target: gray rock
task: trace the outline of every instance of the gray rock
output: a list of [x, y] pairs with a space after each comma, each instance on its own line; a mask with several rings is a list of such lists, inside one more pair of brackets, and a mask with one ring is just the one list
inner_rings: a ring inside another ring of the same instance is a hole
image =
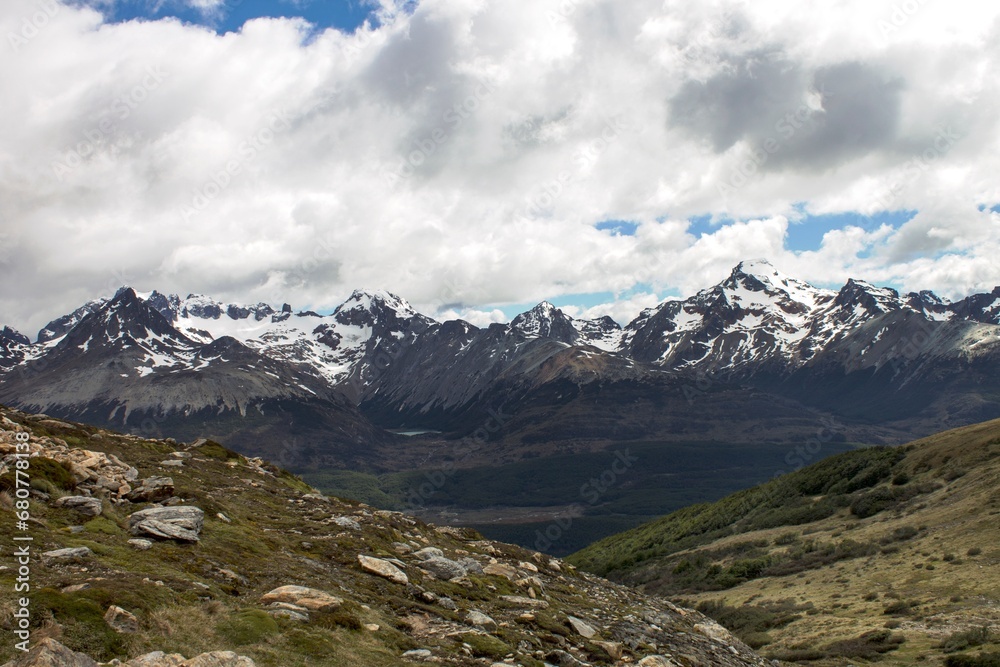
[[576, 633], [588, 639], [594, 637], [597, 633], [596, 629], [584, 621], [573, 616], [567, 616], [567, 622]]
[[350, 517], [341, 516], [339, 517], [333, 517], [331, 522], [343, 528], [354, 530], [361, 530], [361, 526], [357, 520]]
[[400, 584], [407, 584], [409, 580], [405, 573], [388, 561], [381, 559], [358, 554], [358, 559], [361, 566], [365, 571], [385, 578]]
[[44, 561], [67, 562], [74, 562], [87, 559], [93, 556], [93, 552], [87, 547], [79, 547], [75, 548], [67, 548], [59, 549], [42, 553], [42, 557]]
[[173, 460], [161, 461], [158, 465], [165, 467], [184, 467], [184, 460]]
[[31, 650], [3, 666], [6, 667], [98, 667], [98, 663], [82, 653], [74, 652], [52, 638], [44, 638]]
[[159, 502], [171, 497], [174, 493], [175, 489], [174, 480], [170, 477], [151, 477], [141, 481], [139, 486], [126, 495], [127, 499], [133, 502]]
[[135, 535], [146, 535], [158, 538], [186, 542], [196, 542], [200, 541], [199, 534], [194, 531], [172, 524], [151, 519], [141, 521], [137, 522], [130, 527], [130, 531]]
[[481, 612], [474, 610], [469, 610], [466, 614], [466, 621], [473, 626], [489, 631], [497, 628], [498, 626], [497, 622], [489, 616]]
[[466, 569], [458, 562], [442, 557], [432, 557], [421, 562], [419, 566], [432, 574], [439, 579], [448, 581], [467, 575]]
[[458, 560], [457, 562], [463, 566], [468, 574], [482, 575], [484, 572], [480, 563], [473, 558], [469, 557], [465, 557]]
[[425, 659], [429, 658], [433, 655], [431, 651], [427, 649], [417, 649], [413, 650], [410, 650], [403, 653], [403, 657], [415, 659]]
[[85, 496], [66, 496], [55, 501], [54, 506], [72, 509], [86, 516], [95, 517], [100, 515], [103, 510], [103, 505], [101, 499]]
[[216, 652], [205, 653], [190, 659], [177, 666], [178, 667], [256, 667], [253, 660], [244, 656], [240, 656], [233, 652], [229, 651], [214, 651]]
[[450, 598], [446, 597], [440, 597], [437, 602], [439, 606], [446, 609], [454, 611], [458, 609], [458, 606], [456, 602]]
[[146, 539], [138, 538], [135, 538], [128, 540], [128, 544], [137, 550], [142, 551], [149, 550], [152, 546], [152, 541]]
[[166, 654], [161, 651], [156, 651], [135, 658], [125, 663], [125, 667], [176, 667], [185, 661], [184, 655], [176, 654]]
[[343, 604], [343, 599], [331, 595], [323, 591], [295, 585], [288, 585], [274, 589], [262, 596], [261, 600], [262, 604], [279, 603], [286, 603], [310, 610], [319, 611], [335, 609]]
[[105, 622], [116, 632], [123, 634], [130, 634], [138, 632], [139, 628], [139, 622], [136, 616], [124, 609], [113, 604], [107, 611], [104, 617]]
[[546, 662], [561, 667], [586, 667], [587, 663], [581, 661], [565, 651], [559, 650], [555, 650], [546, 655]]
[[641, 667], [679, 667], [678, 663], [662, 655], [653, 655], [642, 658], [637, 664]]
[[130, 533], [135, 536], [147, 535], [160, 538], [191, 542], [197, 542], [204, 522], [204, 512], [199, 508], [188, 506], [177, 506], [175, 507], [152, 507], [132, 514], [129, 519], [130, 525]]
[[432, 558], [443, 558], [444, 554], [441, 549], [434, 547], [425, 547], [413, 553], [413, 556], [420, 560], [428, 560]]

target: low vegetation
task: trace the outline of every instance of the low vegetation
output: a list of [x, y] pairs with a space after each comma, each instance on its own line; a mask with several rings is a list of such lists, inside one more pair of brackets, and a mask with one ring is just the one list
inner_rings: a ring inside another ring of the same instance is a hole
[[687, 508], [597, 543], [569, 557], [570, 562], [648, 591], [696, 605], [771, 659], [835, 667], [877, 661], [886, 667], [917, 664], [982, 666], [994, 664], [1000, 639], [988, 629], [1000, 622], [995, 605], [1000, 596], [1000, 548], [1000, 420], [944, 433], [899, 448], [872, 448], [844, 453], [716, 502]]

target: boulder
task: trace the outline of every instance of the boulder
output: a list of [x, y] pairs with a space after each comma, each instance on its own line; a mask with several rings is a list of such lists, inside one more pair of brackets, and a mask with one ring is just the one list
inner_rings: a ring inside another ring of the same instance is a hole
[[617, 661], [621, 660], [624, 654], [624, 648], [623, 644], [616, 642], [594, 641], [593, 643], [603, 649], [611, 659]]
[[489, 631], [496, 629], [498, 626], [497, 622], [489, 616], [481, 612], [474, 610], [469, 610], [465, 616], [467, 622], [471, 625]]
[[377, 575], [399, 584], [405, 584], [409, 583], [407, 575], [397, 567], [388, 561], [381, 559], [358, 554], [358, 559], [362, 569], [369, 573]]
[[135, 658], [125, 663], [125, 667], [176, 667], [185, 661], [184, 655], [176, 654], [166, 654], [161, 651], [156, 651]]
[[468, 574], [480, 575], [485, 573], [480, 563], [473, 558], [469, 557], [465, 557], [458, 560], [457, 562], [463, 566]]
[[256, 667], [255, 662], [251, 659], [244, 656], [240, 656], [233, 652], [229, 651], [214, 651], [216, 652], [205, 653], [180, 663], [177, 667]]
[[128, 540], [128, 544], [137, 550], [142, 551], [149, 550], [152, 546], [152, 541], [146, 539], [138, 538], [135, 538]]
[[332, 523], [340, 527], [352, 530], [361, 530], [361, 526], [357, 520], [350, 517], [341, 516], [339, 517], [333, 517], [331, 520]]
[[506, 602], [519, 606], [542, 609], [548, 608], [549, 604], [547, 601], [534, 599], [526, 596], [506, 595], [501, 595], [500, 599]]
[[85, 496], [66, 496], [55, 501], [54, 506], [72, 509], [86, 516], [95, 517], [100, 515], [103, 510], [103, 505], [101, 499]]
[[175, 489], [174, 480], [170, 477], [151, 477], [141, 481], [139, 486], [124, 496], [132, 502], [159, 502], [173, 496]]
[[462, 577], [467, 574], [466, 569], [458, 562], [442, 557], [432, 557], [421, 562], [418, 566], [429, 572], [439, 579], [448, 581]]
[[499, 563], [491, 563], [482, 568], [485, 575], [502, 576], [512, 581], [518, 576], [517, 570], [511, 566]]
[[285, 603], [310, 610], [317, 611], [325, 611], [335, 609], [343, 604], [343, 599], [331, 595], [323, 591], [296, 585], [287, 585], [272, 590], [261, 597], [262, 604]]
[[98, 667], [98, 663], [86, 655], [72, 651], [52, 638], [44, 638], [36, 646], [13, 661], [7, 663], [2, 667]]
[[588, 639], [594, 637], [597, 633], [596, 629], [584, 621], [573, 616], [568, 616], [567, 621], [571, 628], [578, 634]]
[[204, 512], [199, 508], [188, 506], [175, 506], [173, 507], [152, 507], [132, 514], [129, 519], [131, 534], [135, 536], [146, 535], [164, 539], [170, 539], [180, 541], [197, 542], [204, 522]]
[[711, 621], [710, 623], [699, 623], [694, 625], [694, 630], [718, 642], [726, 644], [731, 644], [735, 643], [735, 639], [730, 632], [720, 625]]
[[42, 553], [42, 557], [43, 561], [56, 562], [75, 562], [87, 559], [93, 556], [93, 552], [87, 547], [78, 547], [74, 548], [67, 548], [59, 549]]
[[123, 634], [131, 634], [139, 631], [139, 622], [136, 616], [118, 606], [112, 605], [107, 611], [104, 617], [105, 622], [116, 632]]
[[678, 663], [662, 655], [653, 655], [642, 658], [637, 664], [640, 667], [679, 667]]
[[434, 547], [425, 547], [413, 553], [413, 556], [421, 560], [428, 560], [432, 558], [443, 558], [444, 554], [441, 549]]
[[407, 651], [402, 654], [404, 658], [407, 658], [423, 660], [431, 658], [433, 654], [430, 650], [426, 649], [415, 649]]

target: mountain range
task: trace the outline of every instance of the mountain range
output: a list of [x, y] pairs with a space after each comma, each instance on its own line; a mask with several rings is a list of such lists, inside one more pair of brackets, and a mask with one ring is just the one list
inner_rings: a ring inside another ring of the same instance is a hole
[[[545, 301], [507, 323], [478, 327], [461, 320], [440, 322], [415, 311], [404, 299], [382, 290], [357, 290], [329, 315], [264, 304], [226, 304], [201, 295], [180, 296], [122, 288], [111, 298], [94, 300], [44, 326], [34, 340], [6, 326], [0, 333], [0, 404], [156, 437], [212, 437], [248, 455], [264, 456], [306, 476], [346, 470], [376, 477], [308, 479], [325, 490], [398, 507], [428, 476], [434, 493], [421, 495], [419, 505], [461, 506], [469, 499], [448, 489], [454, 483], [477, 492], [503, 480], [505, 484], [476, 500], [475, 507], [548, 507], [532, 520], [547, 521], [579, 495], [574, 490], [606, 469], [611, 455], [630, 446], [647, 456], [628, 482], [602, 495], [595, 507], [627, 519], [599, 530], [626, 527], [694, 501], [708, 500], [859, 443], [891, 444], [1000, 416], [1000, 289], [951, 302], [926, 291], [906, 294], [853, 279], [838, 290], [818, 288], [784, 274], [765, 260], [742, 261], [725, 280], [686, 299], [671, 299], [643, 312], [623, 327], [610, 318], [576, 319]], [[520, 495], [509, 492], [514, 474], [542, 480]], [[496, 537], [529, 543], [533, 531]], [[536, 490], [566, 488], [567, 499]], [[387, 484], [384, 475], [419, 472]], [[615, 507], [615, 498], [643, 499]]]

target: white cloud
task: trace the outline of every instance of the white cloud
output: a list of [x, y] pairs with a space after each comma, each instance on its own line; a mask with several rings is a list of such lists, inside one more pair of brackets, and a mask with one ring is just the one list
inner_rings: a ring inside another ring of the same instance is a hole
[[[6, 262], [0, 294], [0, 319], [29, 332], [126, 276], [139, 287], [330, 308], [357, 286], [390, 288], [432, 312], [449, 309], [486, 323], [495, 316], [483, 304], [516, 303], [586, 292], [624, 293], [640, 284], [687, 293], [719, 280], [742, 258], [761, 255], [808, 280], [833, 283], [851, 275], [956, 295], [1000, 283], [997, 216], [977, 210], [999, 202], [1000, 84], [997, 79], [1000, 9], [984, 3], [923, 4], [911, 15], [895, 16], [892, 2], [819, 2], [806, 11], [784, 2], [556, 0], [425, 0], [411, 13], [392, 0], [381, 1], [381, 26], [346, 35], [331, 29], [316, 35], [302, 21], [260, 19], [227, 36], [172, 20], [106, 25], [94, 10], [27, 0], [9, 0], [0, 6], [0, 35], [6, 36], [0, 73], [10, 94], [0, 99], [0, 206]], [[801, 215], [797, 205], [812, 213], [909, 209], [921, 212], [900, 230], [851, 228], [828, 233], [821, 248], [804, 253], [787, 249], [787, 221]], [[705, 214], [739, 219], [699, 237], [689, 232], [686, 217]], [[640, 222], [636, 236], [615, 236], [592, 227], [606, 218]], [[638, 303], [608, 306], [608, 311], [632, 312]], [[210, 11], [217, 0], [189, 0]]]

